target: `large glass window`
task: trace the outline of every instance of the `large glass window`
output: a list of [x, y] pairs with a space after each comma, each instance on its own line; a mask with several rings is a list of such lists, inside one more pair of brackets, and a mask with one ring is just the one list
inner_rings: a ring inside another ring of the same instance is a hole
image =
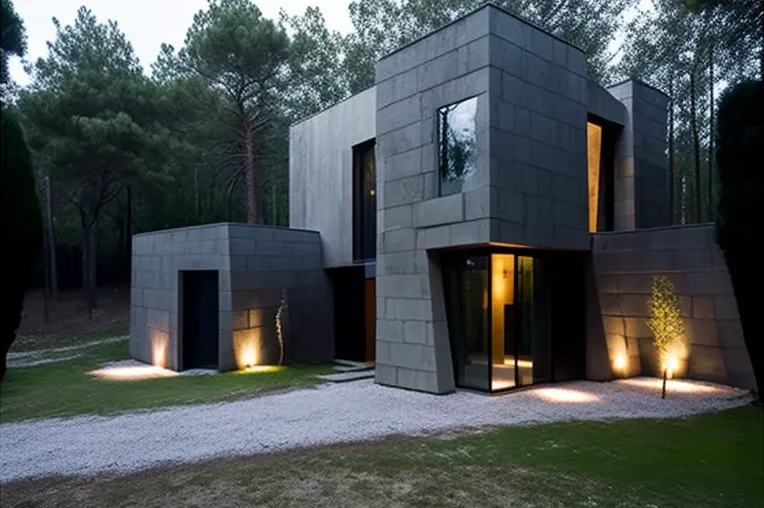
[[439, 108], [437, 113], [438, 123], [438, 163], [440, 178], [440, 195], [444, 196], [461, 192], [465, 184], [474, 177], [476, 170], [476, 125], [477, 97]]
[[444, 265], [444, 279], [447, 302], [447, 313], [457, 385], [486, 391], [490, 390], [489, 333], [489, 290], [490, 258], [486, 256], [477, 256], [467, 257], [459, 256], [448, 259]]
[[364, 261], [376, 259], [376, 177], [374, 140], [370, 141], [356, 146], [353, 150], [353, 187], [354, 191], [353, 204], [353, 253], [354, 261]]
[[490, 391], [498, 391], [552, 380], [551, 338], [549, 332], [550, 307], [544, 262], [541, 258], [509, 253], [488, 253], [480, 256], [462, 253], [444, 254], [444, 278], [447, 314], [457, 386]]

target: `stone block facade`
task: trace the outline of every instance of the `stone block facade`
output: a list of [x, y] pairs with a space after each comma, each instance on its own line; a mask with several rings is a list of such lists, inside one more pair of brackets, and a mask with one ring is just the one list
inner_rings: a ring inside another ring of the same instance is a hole
[[666, 134], [668, 97], [660, 91], [638, 81], [630, 80], [607, 89], [609, 92], [625, 106], [627, 111], [627, 121], [617, 147], [615, 166], [615, 230], [627, 230], [667, 226], [672, 222], [668, 202], [668, 163], [666, 155]]
[[258, 330], [272, 327], [264, 319], [270, 320], [282, 297], [286, 300], [289, 317], [285, 337], [286, 361], [312, 362], [329, 360], [333, 357], [332, 322], [320, 237], [317, 233], [310, 231], [226, 223], [169, 230], [135, 235], [133, 240], [131, 298], [131, 355], [138, 360], [176, 370], [182, 369], [182, 293], [181, 274], [186, 271], [203, 270], [218, 271], [218, 369], [224, 371], [242, 367], [241, 351], [246, 348], [259, 349], [261, 344], [249, 344], [263, 335]]
[[[748, 388], [755, 388], [755, 380], [745, 346], [734, 295], [723, 254], [715, 242], [713, 224], [700, 224], [594, 235], [593, 260], [596, 288], [592, 295], [598, 300], [605, 343], [611, 361], [622, 355], [629, 359], [625, 369], [611, 368], [609, 372], [589, 372], [592, 378], [640, 375], [656, 375], [659, 371], [656, 352], [651, 345], [652, 337], [646, 325], [647, 305], [653, 276], [664, 273], [673, 281], [687, 331], [683, 344], [678, 344], [676, 353], [681, 361], [680, 375], [692, 378], [717, 382]], [[592, 344], [600, 339], [596, 328], [591, 328], [589, 340]]]

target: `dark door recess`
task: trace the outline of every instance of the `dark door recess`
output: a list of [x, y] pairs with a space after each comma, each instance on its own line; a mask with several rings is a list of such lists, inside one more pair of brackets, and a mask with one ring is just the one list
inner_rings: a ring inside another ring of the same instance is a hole
[[218, 271], [183, 271], [182, 276], [182, 333], [183, 369], [202, 368], [218, 368], [218, 322], [219, 318], [218, 297]]

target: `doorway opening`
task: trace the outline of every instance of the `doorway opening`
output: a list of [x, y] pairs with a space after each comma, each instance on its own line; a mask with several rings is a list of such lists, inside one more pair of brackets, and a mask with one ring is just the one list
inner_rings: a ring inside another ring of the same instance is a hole
[[366, 278], [364, 266], [359, 265], [351, 267], [335, 268], [327, 270], [332, 285], [334, 304], [335, 353], [336, 359], [367, 363], [373, 363], [375, 358], [376, 339], [376, 287], [374, 278]]
[[447, 316], [456, 384], [462, 387], [494, 392], [573, 377], [582, 371], [584, 332], [583, 307], [579, 308], [579, 302], [583, 302], [583, 285], [569, 285], [576, 282], [575, 276], [561, 277], [568, 285], [554, 283], [558, 272], [571, 270], [578, 271], [575, 263], [563, 263], [564, 255], [527, 251], [517, 252], [486, 250], [451, 253], [442, 255]]
[[182, 370], [198, 368], [218, 368], [219, 323], [218, 286], [218, 271], [180, 271], [181, 303], [181, 326], [180, 335], [182, 339]]

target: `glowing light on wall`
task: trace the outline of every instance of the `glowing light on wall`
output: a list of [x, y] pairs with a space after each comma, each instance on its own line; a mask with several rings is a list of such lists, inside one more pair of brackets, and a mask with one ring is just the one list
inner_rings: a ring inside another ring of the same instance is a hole
[[530, 391], [530, 394], [548, 402], [555, 403], [572, 403], [577, 404], [584, 403], [597, 402], [601, 399], [596, 395], [578, 390], [562, 388], [541, 388]]
[[624, 374], [627, 368], [628, 364], [627, 357], [625, 353], [620, 353], [615, 356], [613, 363], [614, 369]]
[[595, 124], [587, 123], [587, 155], [588, 177], [589, 217], [589, 230], [592, 234], [597, 231], [597, 223], [599, 202], [600, 186], [601, 151], [602, 145], [602, 128]]
[[662, 368], [667, 371], [667, 377], [672, 378], [679, 368], [679, 361], [677, 357], [669, 353], [663, 363]]
[[169, 337], [167, 333], [151, 328], [150, 329], [150, 339], [152, 351], [152, 356], [151, 361], [152, 365], [163, 368], [167, 366], [167, 353]]
[[240, 369], [250, 368], [259, 364], [262, 360], [261, 347], [262, 349], [261, 328], [252, 328], [254, 329], [241, 330], [234, 332], [234, 355], [237, 366]]

